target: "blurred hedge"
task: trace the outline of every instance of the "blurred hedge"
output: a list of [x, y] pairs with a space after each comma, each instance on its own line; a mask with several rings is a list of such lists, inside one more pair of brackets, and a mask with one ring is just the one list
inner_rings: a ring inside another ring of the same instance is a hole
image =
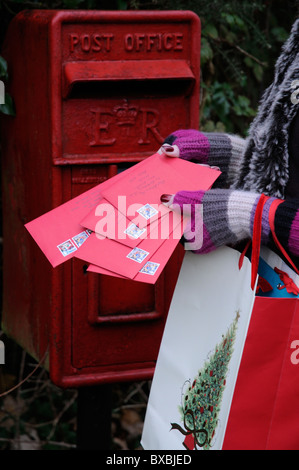
[[74, 9], [121, 10], [191, 10], [198, 14], [202, 22], [201, 57], [201, 128], [205, 130], [223, 130], [245, 135], [250, 122], [255, 114], [262, 91], [272, 80], [274, 63], [279, 54], [282, 45], [287, 36], [298, 11], [298, 0], [262, 0], [258, 1], [246, 0], [231, 0], [225, 1], [217, 0], [64, 0], [0, 0], [0, 45], [3, 40], [8, 23], [22, 9]]

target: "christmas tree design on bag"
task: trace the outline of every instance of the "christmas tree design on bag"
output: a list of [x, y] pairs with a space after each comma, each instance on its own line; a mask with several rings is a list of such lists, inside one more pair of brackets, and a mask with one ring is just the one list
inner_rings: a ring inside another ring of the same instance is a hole
[[191, 450], [196, 450], [200, 448], [206, 450], [210, 449], [216, 431], [223, 393], [225, 388], [229, 363], [232, 356], [234, 343], [236, 336], [238, 322], [240, 315], [238, 310], [234, 320], [228, 329], [226, 335], [222, 335], [222, 339], [221, 343], [216, 345], [214, 352], [198, 373], [193, 382], [183, 396], [182, 404], [179, 407], [184, 427], [183, 429], [179, 424], [171, 423], [171, 430], [177, 430], [186, 436], [183, 444], [186, 449]]

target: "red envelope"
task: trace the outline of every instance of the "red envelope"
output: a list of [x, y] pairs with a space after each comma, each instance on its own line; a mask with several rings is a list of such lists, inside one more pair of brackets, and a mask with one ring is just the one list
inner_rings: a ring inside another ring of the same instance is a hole
[[[92, 233], [88, 239], [75, 254], [75, 257], [130, 279], [134, 279], [136, 276], [161, 248], [160, 256], [155, 256], [155, 264], [161, 264], [159, 261], [162, 252], [162, 259], [164, 259], [163, 253], [168, 244], [174, 249], [178, 243], [183, 233], [184, 227], [186, 222], [182, 222], [180, 214], [173, 212], [169, 212], [169, 225], [165, 231], [166, 239], [161, 237], [159, 231], [155, 234], [155, 238], [147, 238], [141, 241], [137, 247], [131, 248], [108, 238], [102, 239], [97, 238], [96, 234]], [[153, 271], [147, 268], [146, 273]]]
[[[85, 231], [80, 222], [91, 210], [92, 208], [96, 207], [103, 198], [101, 190], [109, 186], [129, 174], [134, 170], [134, 166], [102, 183], [46, 213], [26, 224], [26, 228], [45, 255], [54, 268], [55, 267], [72, 258], [79, 248], [76, 244], [73, 239]], [[146, 162], [144, 160], [138, 164], [141, 165]]]
[[[124, 179], [120, 179], [113, 185], [103, 189], [102, 193], [106, 200], [110, 202], [116, 209], [120, 206], [119, 201], [119, 197], [126, 197], [126, 216], [132, 221], [139, 213], [138, 226], [142, 228], [148, 225], [149, 221], [153, 218], [165, 214], [168, 210], [164, 205], [160, 203], [160, 196], [163, 194], [174, 194], [181, 190], [197, 190], [201, 189], [205, 190], [210, 188], [220, 174], [220, 171], [210, 169], [211, 168], [185, 161], [178, 158], [171, 158], [157, 153], [148, 158], [143, 166], [135, 165], [134, 170]], [[123, 213], [124, 209], [118, 209]], [[137, 206], [134, 212], [134, 206]], [[125, 204], [121, 204], [122, 208]], [[132, 211], [128, 210], [132, 207]]]
[[[219, 171], [174, 158], [169, 158], [161, 155], [155, 154], [103, 183], [41, 216], [25, 225], [26, 228], [54, 267], [75, 256], [82, 258], [81, 252], [89, 239], [90, 232], [84, 229], [80, 223], [92, 209], [97, 207], [99, 203], [105, 196], [109, 202], [117, 208], [118, 195], [128, 195], [127, 205], [140, 200], [140, 204], [145, 204], [150, 200], [154, 204], [160, 202], [160, 194], [165, 193], [173, 193], [181, 189], [209, 189], [220, 174]], [[94, 253], [94, 258], [90, 258], [90, 251], [86, 249], [90, 264], [99, 264], [99, 253]], [[147, 190], [141, 189], [139, 183], [146, 172], [148, 183]], [[154, 245], [158, 248], [158, 240], [150, 244], [150, 253]], [[160, 204], [161, 210], [167, 213], [169, 209]], [[131, 267], [129, 277], [137, 273]], [[149, 224], [149, 220], [144, 218], [145, 226]], [[156, 197], [153, 201], [147, 197]], [[153, 183], [153, 175], [157, 182]], [[136, 185], [135, 191], [133, 180]], [[109, 240], [105, 240], [107, 245]]]
[[[118, 241], [120, 243], [133, 248], [134, 247], [139, 245], [141, 241], [149, 237], [158, 230], [160, 221], [157, 217], [152, 219], [147, 227], [139, 228], [138, 223], [139, 217], [133, 220], [128, 218], [105, 199], [103, 198], [99, 203], [81, 222], [82, 227], [96, 233], [100, 240], [100, 236]], [[166, 215], [170, 212], [166, 207], [167, 210]]]
[[39, 246], [54, 268], [72, 257], [79, 248], [73, 239], [84, 232], [87, 240], [89, 234], [79, 223], [82, 218], [96, 203], [102, 199], [99, 187], [97, 186], [77, 197], [37, 218], [25, 225], [26, 228]]
[[[156, 252], [144, 266], [136, 275], [134, 278], [134, 281], [152, 284], [155, 284], [172, 254], [177, 246], [177, 240], [173, 239], [169, 239], [167, 243], [162, 244]], [[103, 268], [92, 264], [88, 267], [87, 271], [111, 276], [114, 277], [124, 278], [128, 278], [126, 277]]]

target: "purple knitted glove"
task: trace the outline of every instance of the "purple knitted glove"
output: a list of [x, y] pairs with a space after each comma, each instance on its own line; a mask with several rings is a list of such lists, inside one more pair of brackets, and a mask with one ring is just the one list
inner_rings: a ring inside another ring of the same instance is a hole
[[185, 160], [220, 168], [222, 174], [217, 183], [228, 186], [231, 184], [238, 173], [243, 154], [245, 150], [245, 140], [237, 136], [223, 133], [205, 133], [192, 129], [187, 130], [178, 130], [174, 132], [166, 138], [161, 148], [164, 154], [170, 157], [179, 157]]
[[[189, 130], [178, 130], [173, 133], [166, 138], [163, 144], [167, 154], [169, 153], [173, 147], [173, 145], [177, 146], [179, 151], [179, 155], [177, 153], [175, 148], [174, 154], [170, 153], [169, 156], [179, 156], [183, 159], [188, 160], [195, 160], [200, 163], [208, 163], [208, 157], [210, 149], [209, 141], [204, 134], [196, 130], [191, 129]], [[168, 144], [170, 148], [166, 148], [165, 144]]]

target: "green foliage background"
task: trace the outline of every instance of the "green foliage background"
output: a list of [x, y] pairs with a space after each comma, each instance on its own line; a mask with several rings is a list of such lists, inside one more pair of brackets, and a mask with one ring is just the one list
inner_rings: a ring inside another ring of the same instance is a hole
[[[202, 26], [201, 51], [201, 129], [208, 131], [226, 131], [245, 135], [255, 113], [262, 92], [271, 81], [275, 62], [279, 54], [282, 44], [288, 36], [292, 24], [298, 12], [299, 0], [230, 0], [226, 1], [216, 0], [50, 0], [43, 1], [33, 0], [0, 0], [0, 46], [3, 40], [7, 26], [15, 14], [24, 9], [81, 9], [116, 10], [192, 10], [201, 18]], [[8, 95], [5, 105], [0, 105], [0, 111], [8, 114], [13, 113], [13, 103]], [[0, 79], [5, 81], [9, 72], [4, 61], [0, 57]]]

